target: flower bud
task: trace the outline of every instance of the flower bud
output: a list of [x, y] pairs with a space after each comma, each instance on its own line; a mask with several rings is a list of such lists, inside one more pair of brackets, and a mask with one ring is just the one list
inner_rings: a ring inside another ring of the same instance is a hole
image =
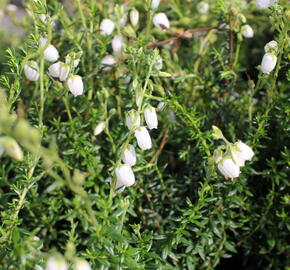
[[113, 31], [115, 27], [115, 26], [114, 22], [109, 19], [103, 19], [100, 25], [100, 28], [101, 34], [106, 35], [110, 35]]
[[212, 127], [213, 131], [212, 135], [215, 140], [222, 139], [224, 137], [222, 132], [217, 126], [213, 125]]
[[236, 164], [234, 162], [231, 158], [227, 158], [222, 160], [218, 163], [218, 168], [219, 170], [224, 176], [232, 179], [238, 177], [240, 173], [240, 167]]
[[[56, 48], [51, 44], [50, 43], [46, 49], [43, 54], [44, 54], [45, 59], [50, 62], [56, 62], [58, 60], [59, 56], [59, 54]], [[46, 44], [48, 39], [42, 38], [40, 40], [40, 47], [44, 47]]]
[[152, 147], [152, 143], [151, 138], [147, 129], [143, 126], [144, 127], [139, 127], [135, 132], [135, 136], [137, 140], [137, 143], [140, 148], [140, 149], [145, 150], [150, 149]]
[[77, 96], [83, 94], [83, 84], [82, 77], [78, 75], [72, 75], [74, 76], [70, 76], [67, 82], [68, 86], [69, 89], [71, 93], [75, 96]]
[[269, 53], [267, 53], [263, 56], [261, 66], [262, 73], [266, 73], [267, 74], [273, 71], [275, 67], [277, 62], [277, 58], [276, 55]]
[[208, 12], [209, 8], [209, 4], [206, 2], [202, 1], [198, 3], [196, 9], [197, 7], [197, 11], [201, 14], [206, 14]]
[[138, 25], [139, 19], [139, 14], [138, 10], [134, 9], [130, 12], [130, 21], [133, 27], [136, 27]]
[[6, 153], [7, 154], [14, 159], [18, 161], [22, 161], [23, 159], [23, 153], [20, 147], [16, 141], [13, 138], [9, 137], [5, 137], [1, 138], [1, 143], [3, 147], [3, 148]]
[[154, 25], [158, 28], [162, 30], [170, 28], [170, 23], [165, 13], [159, 13], [155, 15], [154, 14], [153, 21]]
[[251, 160], [254, 155], [254, 153], [251, 147], [250, 147], [244, 143], [240, 141], [239, 141], [235, 143], [234, 148], [235, 146], [234, 150], [235, 154], [239, 161], [237, 165], [244, 166], [244, 161], [249, 160]]
[[105, 128], [106, 127], [105, 122], [100, 122], [96, 127], [94, 130], [94, 135], [96, 136], [103, 132], [103, 131]]
[[[72, 57], [69, 55], [68, 54], [65, 58], [65, 63], [69, 65], [70, 65], [71, 61], [72, 61]], [[74, 59], [73, 64], [74, 67], [76, 68], [78, 65], [80, 61], [80, 59]]]
[[51, 257], [47, 260], [46, 266], [46, 270], [67, 270], [68, 268], [68, 267], [65, 261], [62, 257], [53, 257], [55, 256]]
[[127, 148], [125, 149], [122, 159], [125, 164], [130, 166], [134, 166], [136, 163], [136, 154], [135, 149], [133, 145], [129, 144]]
[[163, 67], [163, 61], [161, 57], [157, 58], [159, 59], [154, 63], [154, 66], [158, 71], [162, 69]]
[[73, 178], [72, 178], [74, 183], [81, 186], [82, 185], [85, 183], [85, 175], [82, 173], [77, 169], [74, 170]]
[[160, 3], [160, 0], [151, 0], [151, 9], [156, 10], [158, 7]]
[[120, 57], [122, 53], [123, 45], [124, 47], [124, 42], [122, 36], [118, 35], [114, 37], [112, 41], [112, 46], [114, 54], [116, 57]]
[[131, 110], [126, 116], [126, 120], [125, 121], [126, 125], [128, 128], [130, 130], [135, 127], [139, 127], [140, 125], [141, 120], [140, 119], [140, 114], [139, 116], [135, 110]]
[[272, 53], [270, 52], [277, 53], [278, 49], [278, 43], [274, 40], [273, 40], [269, 42], [264, 46], [264, 50], [267, 54], [267, 52]]
[[254, 32], [251, 26], [247, 24], [247, 25], [242, 26], [241, 30], [242, 34], [245, 38], [252, 38], [254, 36]]
[[123, 185], [127, 187], [133, 185], [135, 182], [135, 177], [133, 172], [130, 166], [128, 165], [122, 165], [119, 167], [117, 167], [115, 171], [117, 179], [117, 185], [115, 186], [119, 186]]
[[89, 263], [85, 260], [81, 259], [77, 259], [75, 263], [74, 264], [73, 270], [91, 270], [91, 267]]
[[29, 61], [26, 65], [25, 63], [24, 69], [24, 73], [27, 79], [31, 81], [37, 81], [39, 78], [39, 69], [38, 64], [34, 61]]
[[46, 24], [47, 22], [47, 15], [45, 14], [41, 14], [39, 15], [39, 19], [40, 19], [42, 23]]
[[147, 125], [150, 130], [153, 129], [157, 129], [158, 123], [157, 115], [156, 112], [155, 108], [150, 105], [148, 105], [144, 111], [144, 117]]

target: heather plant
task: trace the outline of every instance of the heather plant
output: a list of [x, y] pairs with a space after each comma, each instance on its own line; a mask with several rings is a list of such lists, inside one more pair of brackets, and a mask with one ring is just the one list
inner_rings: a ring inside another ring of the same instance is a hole
[[4, 43], [0, 45], [2, 63], [0, 67], [0, 269], [88, 270], [93, 269], [239, 269], [289, 269], [289, 166], [290, 162], [289, 141], [289, 54], [289, 5], [287, 1], [197, 0], [94, 1], [84, 0], [65, 1], [47, 0], [28, 0], [22, 2], [27, 15], [19, 21], [5, 1], [3, 12], [22, 28], [25, 34], [17, 48], [7, 35], [3, 35]]

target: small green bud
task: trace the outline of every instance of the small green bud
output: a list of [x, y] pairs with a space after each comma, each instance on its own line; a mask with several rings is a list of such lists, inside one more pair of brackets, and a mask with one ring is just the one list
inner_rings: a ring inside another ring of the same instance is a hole
[[66, 257], [71, 258], [75, 255], [76, 250], [75, 246], [73, 242], [69, 241], [66, 246], [66, 254], [65, 252]]
[[224, 137], [222, 131], [217, 127], [213, 125], [212, 127], [213, 131], [212, 135], [215, 140], [222, 139]]
[[159, 71], [158, 74], [159, 77], [171, 77], [172, 75], [170, 73]]
[[11, 157], [16, 160], [21, 161], [23, 160], [23, 153], [20, 147], [16, 141], [13, 138], [9, 137], [2, 137], [1, 139], [0, 137], [0, 142], [2, 145], [5, 152]]
[[104, 130], [106, 126], [105, 122], [100, 122], [96, 127], [94, 130], [94, 135], [96, 136], [103, 132], [103, 130]]
[[83, 173], [82, 173], [77, 169], [74, 170], [73, 178], [73, 182], [77, 184], [78, 185], [83, 185], [85, 181], [85, 177]]

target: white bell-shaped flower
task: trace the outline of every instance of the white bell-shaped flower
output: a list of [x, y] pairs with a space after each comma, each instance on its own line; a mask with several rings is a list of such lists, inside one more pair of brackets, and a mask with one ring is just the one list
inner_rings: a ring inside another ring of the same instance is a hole
[[113, 21], [109, 19], [103, 19], [100, 25], [100, 28], [101, 34], [105, 35], [109, 35], [112, 34], [113, 31], [115, 27], [115, 25]]
[[55, 63], [50, 66], [49, 66], [48, 70], [50, 75], [51, 76], [55, 78], [59, 78], [60, 70], [60, 66], [62, 62], [57, 62]]
[[279, 1], [275, 0], [256, 0], [256, 4], [257, 8], [261, 9], [265, 9], [269, 7], [273, 4]]
[[248, 161], [251, 160], [254, 155], [254, 153], [251, 147], [244, 143], [240, 141], [239, 140], [236, 144], [235, 142], [235, 148], [234, 152], [238, 159], [240, 161], [238, 165], [242, 166], [244, 165], [244, 161]]
[[151, 0], [151, 9], [156, 10], [158, 7], [160, 3], [160, 0]]
[[[56, 62], [58, 60], [59, 56], [58, 50], [51, 44], [50, 43], [44, 52], [44, 56], [47, 61], [52, 62]], [[46, 44], [48, 39], [42, 38], [40, 40], [40, 47], [44, 47]]]
[[277, 56], [271, 53], [267, 53], [263, 56], [261, 66], [262, 73], [266, 73], [267, 74], [273, 71], [276, 65], [277, 61]]
[[273, 40], [269, 42], [264, 46], [264, 49], [265, 53], [271, 52], [276, 53], [277, 53], [278, 49], [278, 43], [274, 40]]
[[133, 27], [136, 27], [138, 25], [139, 19], [139, 14], [138, 10], [134, 9], [132, 11], [131, 9], [130, 16], [130, 21]]
[[171, 123], [176, 121], [176, 116], [174, 111], [170, 110], [169, 112], [169, 116], [168, 119], [170, 123], [171, 121]]
[[127, 148], [125, 149], [122, 159], [125, 164], [130, 166], [134, 166], [136, 163], [136, 154], [135, 149], [133, 145], [129, 144]]
[[209, 5], [207, 2], [202, 1], [198, 3], [196, 9], [197, 7], [197, 11], [201, 14], [206, 14], [208, 11], [210, 6]]
[[133, 185], [135, 182], [135, 177], [133, 172], [131, 168], [131, 166], [127, 165], [121, 165], [121, 166], [116, 168], [115, 173], [116, 173], [117, 181], [116, 187], [119, 187], [123, 185], [127, 187]]
[[94, 130], [94, 135], [96, 136], [103, 132], [103, 130], [104, 130], [106, 126], [105, 122], [100, 122], [96, 127]]
[[120, 17], [119, 24], [120, 28], [122, 28], [126, 25], [128, 17], [128, 14], [126, 13], [125, 12], [121, 18]]
[[77, 259], [75, 263], [74, 262], [73, 270], [91, 270], [91, 266], [90, 265], [86, 260], [82, 259]]
[[[115, 58], [111, 55], [108, 55], [104, 57], [101, 61], [102, 65], [111, 66], [115, 65], [116, 63], [116, 62]], [[109, 68], [104, 68], [104, 70], [111, 69]]]
[[158, 125], [158, 120], [155, 108], [150, 105], [149, 105], [145, 108], [144, 113], [144, 117], [147, 125], [150, 130], [153, 129], [157, 129]]
[[67, 82], [68, 86], [69, 89], [71, 93], [75, 96], [77, 96], [83, 94], [83, 84], [82, 77], [78, 75], [72, 75], [74, 76], [70, 76]]
[[122, 54], [122, 50], [124, 45], [124, 41], [121, 35], [119, 35], [115, 36], [112, 40], [112, 46], [114, 54], [116, 57], [120, 57]]
[[254, 32], [251, 26], [247, 24], [247, 25], [242, 26], [241, 30], [242, 34], [245, 38], [252, 38], [254, 36]]
[[61, 62], [59, 70], [59, 80], [61, 81], [65, 81], [67, 78], [69, 74], [70, 70], [69, 65]]
[[46, 270], [67, 270], [68, 268], [67, 264], [63, 258], [61, 257], [53, 257], [55, 256], [51, 257], [47, 260], [46, 266]]
[[135, 110], [131, 110], [126, 116], [125, 123], [129, 130], [130, 130], [135, 127], [139, 127], [141, 122], [140, 116]]
[[240, 169], [239, 165], [238, 165], [230, 158], [226, 158], [222, 160], [218, 163], [218, 168], [219, 170], [224, 176], [232, 179], [238, 177], [240, 173]]
[[145, 150], [150, 149], [152, 147], [152, 143], [150, 135], [147, 129], [143, 126], [144, 127], [139, 127], [139, 128], [135, 130], [135, 136], [137, 140], [137, 143], [140, 148], [140, 149]]
[[48, 69], [50, 75], [55, 78], [59, 78], [60, 81], [65, 81], [67, 78], [69, 74], [70, 70], [69, 65], [64, 63], [60, 61], [59, 62], [52, 64]]
[[31, 81], [36, 81], [38, 80], [40, 75], [39, 73], [39, 69], [38, 64], [34, 61], [29, 61], [24, 67], [24, 73], [27, 79]]
[[170, 28], [170, 23], [168, 19], [166, 14], [164, 13], [159, 13], [155, 15], [154, 14], [153, 20], [153, 24], [158, 28], [162, 30]]
[[157, 111], [160, 111], [164, 109], [166, 105], [166, 102], [160, 102], [157, 107]]

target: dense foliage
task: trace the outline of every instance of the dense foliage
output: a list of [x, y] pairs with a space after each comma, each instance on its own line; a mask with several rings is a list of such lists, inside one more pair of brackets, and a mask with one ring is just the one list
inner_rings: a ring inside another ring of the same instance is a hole
[[[3, 36], [4, 43], [0, 47], [2, 60], [6, 49], [5, 65], [1, 64], [0, 129], [0, 143], [14, 145], [12, 153], [7, 149], [0, 159], [0, 269], [43, 269], [49, 257], [60, 255], [70, 264], [78, 257], [87, 260], [94, 269], [224, 269], [229, 265], [246, 269], [285, 269], [290, 265], [289, 256], [289, 166], [290, 162], [289, 141], [290, 114], [289, 99], [289, 26], [290, 18], [287, 1], [280, 1], [266, 9], [258, 9], [253, 1], [225, 0], [209, 1], [209, 9], [206, 13], [197, 11], [198, 0], [163, 0], [157, 9], [152, 9], [150, 1], [102, 1], [76, 0], [66, 4], [53, 0], [23, 1], [28, 15], [17, 23], [25, 30], [25, 37], [18, 48], [13, 48], [7, 36]], [[224, 142], [213, 140], [212, 125], [219, 127], [230, 142], [241, 140], [254, 149], [255, 157], [242, 168], [239, 177], [232, 180], [224, 177], [218, 170], [213, 157], [214, 150]], [[70, 66], [70, 74], [81, 75], [84, 85], [84, 94], [75, 96], [69, 91], [67, 77], [63, 82], [49, 75], [48, 68], [52, 63], [45, 60], [44, 52], [50, 42], [58, 51], [62, 62], [68, 54], [81, 60], [77, 67]], [[152, 141], [152, 148], [148, 150], [139, 149], [133, 131], [125, 125], [126, 114], [133, 109], [139, 113], [144, 126], [143, 111], [148, 104], [158, 109], [158, 128], [149, 131]], [[120, 192], [115, 191], [115, 168], [121, 164], [122, 155], [128, 143], [135, 145], [138, 161], [132, 168], [136, 178], [135, 184]], [[276, 68], [268, 74], [260, 71], [265, 43], [275, 39], [278, 44]], [[112, 53], [112, 38], [120, 34], [127, 45], [111, 67], [104, 65], [103, 58]], [[24, 67], [31, 59], [39, 65], [39, 79], [31, 82], [24, 76]], [[160, 29], [152, 23], [153, 15], [165, 12], [170, 22], [170, 29]], [[111, 35], [100, 34], [100, 22], [109, 17], [116, 25]], [[120, 25], [120, 20], [134, 9], [139, 12], [139, 23], [133, 27], [128, 17], [125, 26]], [[245, 38], [241, 28], [248, 23], [254, 31], [253, 38]], [[38, 46], [41, 36], [46, 38], [46, 46]], [[105, 126], [94, 133], [94, 129], [100, 123]]]

